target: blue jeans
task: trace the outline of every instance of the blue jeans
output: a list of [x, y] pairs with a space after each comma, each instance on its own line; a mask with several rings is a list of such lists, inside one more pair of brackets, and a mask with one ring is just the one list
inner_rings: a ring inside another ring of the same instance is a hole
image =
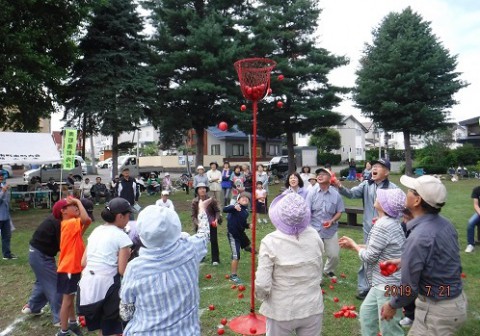
[[2, 243], [2, 251], [3, 257], [10, 257], [11, 253], [10, 247], [11, 237], [11, 228], [10, 219], [6, 219], [8, 220], [1, 220], [0, 223], [0, 231]]
[[62, 299], [62, 295], [57, 292], [57, 268], [55, 258], [46, 255], [29, 245], [29, 262], [36, 278], [28, 304], [32, 312], [37, 313], [49, 302], [53, 317], [53, 323], [60, 322], [60, 315], [59, 317]]
[[480, 226], [480, 216], [476, 213], [474, 213], [471, 217], [468, 222], [467, 229], [467, 240], [469, 245], [475, 245], [475, 238], [474, 234], [475, 230], [475, 226]]

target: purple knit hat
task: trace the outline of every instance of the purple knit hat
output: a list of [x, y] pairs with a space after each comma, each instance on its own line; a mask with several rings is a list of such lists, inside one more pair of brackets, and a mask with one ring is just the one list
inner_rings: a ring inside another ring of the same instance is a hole
[[393, 218], [398, 218], [402, 213], [405, 208], [406, 195], [401, 189], [395, 188], [397, 189], [377, 189], [377, 200], [384, 211], [387, 215]]
[[277, 196], [272, 202], [269, 209], [269, 217], [275, 227], [284, 234], [297, 236], [306, 229], [310, 222], [311, 216], [309, 208], [303, 197], [295, 193], [288, 193]]

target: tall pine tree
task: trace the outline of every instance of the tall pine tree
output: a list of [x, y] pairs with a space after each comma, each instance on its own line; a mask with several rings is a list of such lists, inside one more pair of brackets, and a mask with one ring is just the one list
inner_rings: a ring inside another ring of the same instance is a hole
[[16, 131], [36, 131], [39, 126], [39, 118], [49, 118], [51, 113], [55, 111], [54, 104], [61, 87], [61, 82], [66, 79], [68, 71], [77, 56], [77, 47], [74, 41], [80, 26], [89, 11], [92, 0], [52, 1], [40, 1], [20, 0], [12, 1], [0, 0], [0, 118], [3, 122], [1, 127]]
[[413, 12], [409, 6], [401, 13], [390, 13], [385, 17], [380, 25], [373, 33], [373, 43], [366, 46], [361, 62], [361, 67], [357, 72], [356, 88], [354, 98], [363, 115], [372, 119], [378, 126], [386, 131], [403, 132], [406, 157], [406, 174], [412, 174], [412, 168], [410, 136], [416, 134], [422, 134], [446, 127], [450, 108], [456, 103], [452, 96], [467, 84], [457, 78], [461, 74], [455, 71], [457, 65], [456, 56], [451, 56], [448, 50], [442, 46], [437, 37], [432, 33], [429, 22], [424, 21], [420, 15]]
[[142, 21], [137, 12], [135, 3], [130, 0], [109, 0], [99, 5], [94, 11], [91, 22], [86, 35], [80, 42], [80, 49], [83, 55], [74, 66], [67, 89], [67, 100], [65, 118], [71, 124], [78, 123], [89, 133], [99, 132], [104, 135], [112, 135], [113, 167], [113, 174], [117, 174], [118, 137], [121, 133], [135, 130], [153, 104], [155, 88], [154, 81], [149, 68], [150, 55], [148, 47], [141, 33], [143, 29]]
[[[317, 46], [314, 36], [321, 11], [316, 1], [304, 0], [261, 0], [256, 11], [256, 16], [252, 25], [252, 30], [254, 35], [255, 51], [259, 56], [271, 58], [277, 62], [272, 79], [272, 95], [266, 101], [259, 105], [259, 132], [269, 137], [285, 135], [287, 144], [289, 159], [289, 170], [294, 171], [294, 134], [298, 132], [304, 134], [309, 133], [320, 127], [327, 127], [338, 124], [343, 116], [331, 110], [341, 102], [339, 94], [349, 92], [346, 88], [337, 87], [329, 83], [327, 76], [333, 69], [347, 64], [348, 60], [344, 57], [335, 56], [326, 50]], [[283, 101], [283, 107], [277, 107], [276, 101]], [[280, 74], [284, 75], [284, 80], [278, 80], [276, 76]]]
[[197, 134], [196, 163], [203, 164], [204, 129], [221, 121], [232, 121], [239, 106], [240, 92], [233, 63], [244, 56], [248, 47], [247, 35], [237, 27], [243, 25], [241, 17], [249, 11], [243, 0], [217, 0], [213, 1], [201, 0], [168, 0], [158, 1], [146, 1], [142, 4], [151, 11], [151, 22], [157, 30], [151, 42], [156, 53], [155, 70], [156, 82], [158, 86], [158, 108], [150, 112], [155, 125], [160, 127], [162, 142], [165, 146], [178, 143], [188, 131], [193, 128]]

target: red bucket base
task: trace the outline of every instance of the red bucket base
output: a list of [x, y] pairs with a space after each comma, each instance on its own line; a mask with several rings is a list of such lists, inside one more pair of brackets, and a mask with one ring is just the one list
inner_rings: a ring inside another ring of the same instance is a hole
[[261, 335], [266, 333], [266, 318], [262, 315], [258, 315], [254, 313], [250, 313], [249, 315], [240, 316], [235, 318], [230, 321], [229, 326], [231, 330], [237, 333], [244, 335]]

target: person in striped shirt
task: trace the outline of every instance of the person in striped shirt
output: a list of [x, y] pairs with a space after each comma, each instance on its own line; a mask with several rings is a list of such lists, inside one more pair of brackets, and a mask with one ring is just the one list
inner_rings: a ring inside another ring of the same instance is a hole
[[175, 336], [182, 335], [200, 336], [199, 305], [199, 264], [207, 252], [207, 247], [209, 239], [209, 224], [204, 208], [209, 205], [200, 200], [199, 225], [197, 233], [192, 236], [181, 232], [181, 222], [176, 212], [171, 209], [154, 205], [148, 206], [139, 214], [137, 221], [137, 232], [144, 247], [140, 247], [139, 256], [130, 262], [127, 266], [122, 283], [120, 294], [120, 315], [127, 323], [123, 335]]
[[377, 335], [379, 328], [382, 335], [387, 336], [403, 336], [404, 332], [399, 323], [402, 317], [402, 313], [399, 309], [392, 320], [382, 320], [379, 308], [393, 296], [400, 295], [399, 291], [409, 290], [400, 286], [400, 274], [398, 270], [389, 275], [380, 271], [379, 262], [400, 258], [405, 240], [405, 236], [399, 219], [405, 207], [406, 196], [402, 189], [396, 189], [378, 189], [374, 206], [378, 213], [378, 218], [370, 231], [366, 241], [366, 245], [358, 245], [351, 238], [343, 236], [339, 240], [340, 247], [354, 250], [365, 265], [367, 280], [371, 288], [368, 293], [360, 308], [360, 320], [362, 336]]

